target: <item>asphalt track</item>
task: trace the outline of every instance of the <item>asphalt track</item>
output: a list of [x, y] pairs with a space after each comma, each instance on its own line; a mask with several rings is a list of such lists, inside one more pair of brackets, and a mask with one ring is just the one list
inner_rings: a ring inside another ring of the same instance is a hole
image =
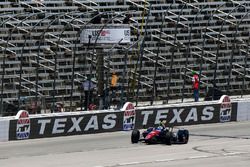
[[119, 132], [99, 134], [50, 138], [19, 141], [5, 142], [0, 143], [0, 166], [3, 167], [157, 167], [167, 167], [165, 166], [178, 167], [182, 166], [191, 167], [248, 167], [250, 163], [250, 122], [234, 122], [230, 123], [226, 123], [205, 125], [187, 126], [191, 134], [189, 143], [185, 145], [176, 145], [168, 146], [163, 144], [151, 145], [147, 145], [143, 143], [135, 144], [130, 144], [130, 136], [131, 132]]

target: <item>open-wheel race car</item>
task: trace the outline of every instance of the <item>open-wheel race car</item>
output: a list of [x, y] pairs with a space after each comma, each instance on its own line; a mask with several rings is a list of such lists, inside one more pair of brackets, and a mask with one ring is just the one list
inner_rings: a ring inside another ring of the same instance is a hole
[[176, 132], [173, 127], [169, 127], [165, 128], [161, 126], [159, 126], [155, 128], [154, 127], [150, 127], [145, 130], [141, 133], [138, 129], [134, 129], [132, 132], [131, 137], [131, 142], [133, 143], [137, 143], [140, 141], [144, 142], [148, 144], [164, 144], [168, 145], [175, 144], [187, 144], [189, 139], [189, 131], [185, 129], [178, 129]]

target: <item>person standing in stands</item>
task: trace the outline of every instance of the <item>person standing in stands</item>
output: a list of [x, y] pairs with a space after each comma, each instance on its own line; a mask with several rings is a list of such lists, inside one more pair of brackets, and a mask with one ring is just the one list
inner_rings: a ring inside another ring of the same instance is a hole
[[87, 110], [88, 110], [90, 104], [92, 104], [93, 92], [96, 86], [96, 84], [92, 81], [90, 76], [88, 76], [86, 80], [83, 82], [83, 86], [85, 97], [84, 105], [86, 111]]
[[110, 85], [111, 93], [111, 102], [112, 100], [115, 96], [117, 88], [117, 84], [118, 78], [117, 74], [113, 71], [112, 73], [111, 80], [111, 87]]
[[192, 84], [193, 89], [193, 93], [195, 102], [198, 102], [199, 100], [199, 76], [197, 72], [196, 71], [192, 71], [193, 76], [192, 79], [193, 86]]

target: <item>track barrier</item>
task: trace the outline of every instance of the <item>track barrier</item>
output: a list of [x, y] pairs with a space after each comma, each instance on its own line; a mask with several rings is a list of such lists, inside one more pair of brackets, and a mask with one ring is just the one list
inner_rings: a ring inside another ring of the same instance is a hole
[[220, 100], [216, 101], [173, 104], [161, 105], [142, 107], [136, 107], [130, 102], [126, 102], [120, 110], [116, 110], [112, 109], [110, 110], [90, 111], [70, 112], [30, 115], [26, 110], [20, 110], [15, 117], [0, 117], [0, 141], [20, 140], [63, 136], [88, 134], [129, 130], [136, 128], [141, 128], [158, 125], [162, 119], [166, 119], [169, 126], [177, 126], [216, 123], [222, 123], [234, 121], [246, 121], [250, 119], [250, 113], [248, 108], [250, 101], [231, 101], [230, 97], [226, 95], [223, 95]]

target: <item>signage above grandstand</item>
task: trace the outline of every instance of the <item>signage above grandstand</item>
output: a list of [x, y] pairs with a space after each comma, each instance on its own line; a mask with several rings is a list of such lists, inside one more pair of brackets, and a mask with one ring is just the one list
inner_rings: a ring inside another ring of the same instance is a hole
[[83, 29], [80, 35], [80, 42], [82, 43], [86, 43], [95, 44], [93, 43], [102, 44], [115, 44], [120, 42], [121, 43], [130, 43], [130, 29], [129, 25], [123, 24], [120, 24], [116, 25], [109, 25], [105, 26], [101, 25], [89, 25], [84, 28], [86, 29]]

